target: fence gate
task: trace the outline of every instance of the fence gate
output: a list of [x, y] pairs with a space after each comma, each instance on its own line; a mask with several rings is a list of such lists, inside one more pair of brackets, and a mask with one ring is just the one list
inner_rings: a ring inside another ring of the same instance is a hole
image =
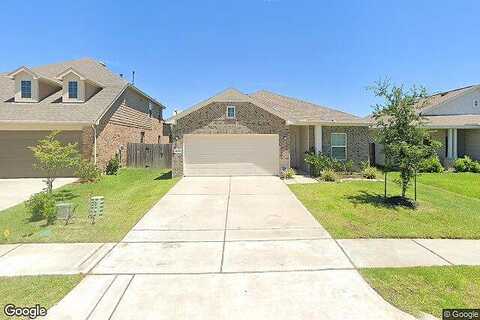
[[132, 143], [128, 143], [127, 148], [127, 167], [148, 168], [171, 168], [172, 160], [172, 144], [154, 144]]

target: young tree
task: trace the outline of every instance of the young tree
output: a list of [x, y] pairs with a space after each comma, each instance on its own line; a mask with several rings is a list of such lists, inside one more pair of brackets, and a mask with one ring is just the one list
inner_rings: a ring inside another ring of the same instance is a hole
[[51, 192], [53, 188], [53, 182], [60, 172], [63, 169], [76, 167], [80, 158], [77, 149], [77, 143], [73, 144], [71, 143], [65, 144], [59, 141], [56, 137], [61, 132], [55, 131], [43, 139], [38, 141], [38, 144], [29, 148], [33, 153], [36, 160], [34, 166], [40, 170], [45, 174], [46, 178], [47, 191]]
[[413, 87], [409, 90], [405, 90], [403, 86], [399, 86], [391, 85], [389, 81], [379, 81], [372, 89], [375, 95], [384, 100], [383, 103], [376, 104], [373, 116], [375, 120], [378, 131], [378, 142], [384, 145], [385, 157], [387, 166], [393, 166], [399, 169], [400, 173], [400, 183], [402, 191], [402, 197], [405, 197], [408, 188], [412, 178], [416, 175], [421, 161], [436, 155], [436, 150], [440, 146], [438, 142], [432, 141], [428, 133], [422, 125], [423, 121], [421, 116], [417, 111], [417, 107], [422, 107], [426, 102], [427, 95], [426, 90], [422, 87]]

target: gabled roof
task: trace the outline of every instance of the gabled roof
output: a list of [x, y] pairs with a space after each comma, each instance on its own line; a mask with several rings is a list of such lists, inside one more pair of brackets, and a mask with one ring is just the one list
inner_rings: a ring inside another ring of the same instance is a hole
[[480, 88], [480, 85], [472, 85], [470, 86], [464, 87], [451, 90], [434, 94], [426, 98], [426, 100], [421, 101], [417, 104], [417, 108], [419, 112], [423, 114], [436, 107], [446, 102]]
[[235, 89], [231, 88], [225, 90], [210, 98], [201, 102], [170, 118], [168, 122], [174, 123], [178, 119], [183, 117], [196, 110], [215, 102], [249, 102], [283, 119], [289, 124], [340, 124], [363, 125], [368, 125], [368, 121], [350, 114], [317, 105], [300, 100], [283, 96], [266, 91], [261, 91], [248, 95], [241, 92]]
[[61, 83], [54, 79], [43, 75], [40, 75], [32, 70], [25, 66], [21, 66], [7, 75], [13, 80], [17, 74], [22, 73], [20, 72], [25, 72], [31, 75], [33, 79], [36, 79], [45, 80], [54, 84], [61, 86]]
[[[127, 88], [131, 88], [151, 99], [141, 91], [126, 80], [115, 74], [101, 63], [92, 59], [87, 58], [85, 59], [75, 60], [41, 66], [29, 69], [39, 76], [53, 79], [65, 72], [72, 70], [80, 74], [86, 79], [102, 85], [101, 90], [84, 103], [63, 103], [61, 99], [62, 95], [61, 89], [37, 103], [30, 103], [12, 102], [14, 91], [14, 81], [6, 74], [0, 74], [0, 122], [42, 122], [49, 123], [53, 122], [66, 123], [96, 123]], [[154, 103], [163, 108], [165, 107], [159, 102], [153, 99]]]
[[253, 100], [251, 97], [233, 88], [229, 88], [220, 92], [212, 97], [201, 102], [168, 119], [168, 122], [174, 123], [178, 119], [183, 117], [203, 107], [215, 102], [223, 103], [236, 102], [246, 102], [254, 104], [264, 109], [273, 114], [283, 118], [283, 116], [278, 113], [267, 106], [264, 106], [263, 104]]

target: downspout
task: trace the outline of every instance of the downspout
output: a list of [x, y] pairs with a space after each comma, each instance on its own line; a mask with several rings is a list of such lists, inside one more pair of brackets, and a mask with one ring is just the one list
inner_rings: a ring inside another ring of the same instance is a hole
[[96, 137], [97, 133], [96, 129], [96, 125], [92, 124], [92, 128], [94, 133], [94, 145], [93, 150], [94, 162], [95, 166], [97, 162], [97, 139]]

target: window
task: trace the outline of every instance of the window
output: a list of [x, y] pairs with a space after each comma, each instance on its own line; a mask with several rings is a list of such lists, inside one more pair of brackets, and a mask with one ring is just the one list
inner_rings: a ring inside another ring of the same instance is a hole
[[78, 97], [78, 82], [76, 81], [69, 81], [68, 84], [68, 97], [71, 99], [77, 99]]
[[227, 118], [230, 119], [235, 119], [236, 117], [236, 113], [235, 106], [227, 106]]
[[346, 133], [332, 133], [331, 136], [331, 157], [337, 160], [346, 160], [347, 158], [347, 138]]
[[145, 137], [145, 132], [143, 131], [141, 132], [140, 133], [140, 143], [144, 143]]
[[30, 98], [32, 97], [31, 82], [32, 81], [26, 80], [22, 80], [21, 83], [21, 98]]
[[473, 106], [475, 107], [479, 107], [480, 105], [479, 101], [480, 100], [477, 99], [473, 100]]
[[153, 107], [151, 102], [149, 102], [148, 109], [148, 113], [150, 118], [152, 117], [153, 113]]

